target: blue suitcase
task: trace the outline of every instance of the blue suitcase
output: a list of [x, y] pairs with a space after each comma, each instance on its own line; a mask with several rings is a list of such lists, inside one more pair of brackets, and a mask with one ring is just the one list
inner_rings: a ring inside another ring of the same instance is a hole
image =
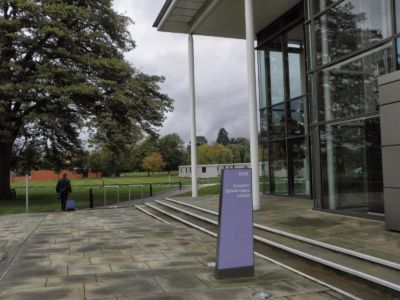
[[73, 200], [69, 199], [68, 201], [67, 199], [66, 206], [66, 211], [75, 211], [76, 207], [76, 205], [75, 200]]

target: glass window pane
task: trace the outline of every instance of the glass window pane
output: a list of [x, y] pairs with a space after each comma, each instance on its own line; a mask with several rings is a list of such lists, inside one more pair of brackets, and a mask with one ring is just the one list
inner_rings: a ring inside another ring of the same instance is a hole
[[261, 189], [262, 193], [269, 193], [271, 192], [270, 187], [269, 168], [269, 162], [268, 147], [268, 143], [264, 140], [262, 143], [261, 147], [262, 147], [260, 155], [262, 168], [262, 172]]
[[316, 14], [324, 10], [331, 5], [341, 0], [312, 0], [313, 3], [314, 14]]
[[322, 173], [323, 205], [325, 209], [339, 210], [339, 209], [362, 213], [374, 212], [379, 213], [383, 213], [383, 187], [381, 157], [380, 124], [378, 118], [372, 119], [358, 120], [336, 125], [328, 125], [321, 127], [321, 165]]
[[284, 101], [284, 62], [283, 57], [282, 44], [281, 39], [277, 39], [276, 41], [272, 42], [268, 49], [269, 76], [270, 78], [269, 82], [270, 98], [271, 105], [280, 103]]
[[271, 150], [270, 156], [271, 162], [270, 160], [271, 176], [271, 183], [273, 191], [277, 194], [288, 194], [288, 173], [287, 169], [286, 146], [286, 141], [270, 143], [270, 152]]
[[285, 133], [285, 104], [280, 104], [272, 107], [271, 106], [270, 115], [270, 126], [269, 135], [270, 139], [278, 139], [285, 138], [286, 134]]
[[389, 72], [393, 69], [391, 59], [391, 44], [387, 44], [380, 47], [323, 70], [318, 73], [318, 96], [320, 121], [327, 121], [334, 120], [366, 113], [377, 112], [378, 89], [377, 78], [381, 75]]
[[295, 100], [293, 100], [289, 103], [288, 124], [288, 135], [291, 136], [295, 136], [304, 135], [304, 117], [303, 98], [299, 98]]
[[296, 98], [305, 94], [305, 77], [304, 54], [304, 36], [303, 25], [298, 25], [286, 33], [287, 39], [288, 63], [289, 71], [288, 69], [289, 77], [289, 99]]
[[260, 111], [260, 124], [261, 138], [267, 138], [268, 136], [268, 114], [266, 109], [264, 109]]
[[292, 161], [293, 167], [294, 194], [301, 195], [305, 196], [310, 194], [310, 182], [309, 173], [310, 171], [306, 144], [304, 139], [297, 139], [295, 140], [290, 140], [288, 145], [290, 149], [289, 150], [292, 155], [293, 163]]
[[395, 7], [396, 23], [396, 30], [398, 34], [400, 31], [400, 0], [395, 0]]
[[342, 56], [351, 53], [388, 37], [392, 34], [391, 27], [392, 22], [391, 17], [390, 0], [347, 0], [336, 6], [315, 20], [316, 44], [317, 64], [325, 64]]
[[310, 105], [309, 104], [310, 113], [309, 111], [310, 118], [309, 122], [312, 123], [317, 123], [318, 121], [318, 103], [317, 96], [315, 91], [314, 82], [314, 76], [315, 75], [311, 74], [307, 76], [308, 92], [308, 97]]
[[258, 78], [259, 84], [259, 104], [261, 110], [267, 106], [266, 80], [265, 65], [265, 52], [263, 51], [258, 51], [258, 70], [259, 74]]

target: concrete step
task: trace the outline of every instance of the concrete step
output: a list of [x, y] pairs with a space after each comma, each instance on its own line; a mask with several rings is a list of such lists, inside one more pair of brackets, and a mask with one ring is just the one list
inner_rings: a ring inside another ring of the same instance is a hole
[[[400, 271], [400, 264], [394, 261], [392, 261], [358, 251], [356, 251], [335, 245], [334, 245], [317, 240], [308, 238], [303, 236], [274, 228], [260, 224], [254, 223], [254, 230], [260, 230], [280, 235], [295, 240], [307, 243], [307, 244], [314, 245], [319, 247], [348, 255], [362, 260], [368, 261]], [[208, 215], [218, 216], [218, 212], [211, 210], [173, 199], [167, 198], [165, 200], [185, 209], [192, 209], [193, 212], [197, 213], [201, 212], [202, 216], [210, 216]]]
[[[393, 268], [379, 263], [379, 259], [375, 262], [371, 261], [369, 256], [367, 260], [346, 253], [323, 247], [317, 244], [302, 240], [292, 237], [268, 231], [260, 225], [254, 227], [254, 238], [257, 243], [263, 245], [267, 245], [311, 261], [343, 273], [354, 276], [371, 283], [396, 292], [400, 292], [400, 271], [396, 269], [397, 265], [393, 263]], [[187, 204], [171, 199], [172, 200], [156, 201], [156, 204], [151, 204], [151, 208], [159, 213], [162, 211], [176, 217], [189, 223], [192, 223], [201, 228], [212, 232], [216, 235], [218, 223], [218, 214], [213, 211]]]

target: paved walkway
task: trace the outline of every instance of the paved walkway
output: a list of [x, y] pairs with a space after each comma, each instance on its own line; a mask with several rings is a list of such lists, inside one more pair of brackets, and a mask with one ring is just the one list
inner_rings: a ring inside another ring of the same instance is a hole
[[[236, 300], [255, 299], [252, 293], [265, 289], [271, 291], [276, 299], [345, 299], [341, 295], [285, 269], [264, 260], [256, 259], [256, 276], [252, 278], [243, 278], [232, 280], [216, 280], [213, 276], [213, 270], [207, 267], [208, 262], [214, 261], [216, 240], [200, 232], [177, 223], [165, 224], [153, 219], [133, 208], [118, 208], [80, 211], [64, 213], [35, 214], [0, 216], [0, 253], [8, 253], [8, 263], [18, 254], [5, 277], [1, 275], [0, 292], [0, 299], [36, 300], [57, 299], [99, 299], [178, 300], [182, 299], [201, 300], [225, 299]], [[5, 271], [4, 263], [0, 274]]]
[[[388, 260], [400, 263], [400, 233], [386, 230], [384, 221], [375, 220], [348, 216], [312, 210], [312, 200], [269, 196], [263, 195], [261, 201], [261, 209], [254, 214], [254, 222], [260, 224], [328, 243], [334, 245], [357, 251]], [[194, 198], [175, 198], [178, 200], [183, 200], [191, 204], [217, 211], [219, 203], [218, 197], [214, 196]]]

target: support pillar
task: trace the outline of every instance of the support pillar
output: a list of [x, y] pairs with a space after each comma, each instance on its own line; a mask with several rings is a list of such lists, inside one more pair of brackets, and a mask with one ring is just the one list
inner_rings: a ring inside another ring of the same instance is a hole
[[247, 55], [248, 90], [249, 112], [250, 145], [251, 162], [252, 172], [252, 180], [253, 202], [253, 210], [260, 210], [259, 166], [258, 149], [259, 149], [258, 140], [257, 106], [256, 85], [255, 53], [254, 44], [254, 37], [255, 39], [254, 28], [253, 0], [245, 0], [245, 13], [246, 33]]
[[380, 119], [382, 154], [384, 200], [384, 206], [386, 226], [387, 229], [400, 232], [400, 178], [399, 174], [400, 166], [400, 138], [399, 131], [400, 121], [399, 117], [400, 111], [400, 71], [396, 71], [379, 77], [379, 93]]
[[191, 167], [192, 189], [192, 197], [198, 197], [197, 174], [197, 152], [196, 129], [196, 123], [195, 100], [195, 75], [194, 54], [193, 35], [189, 33], [188, 46], [189, 68], [189, 88], [190, 108], [191, 130]]

